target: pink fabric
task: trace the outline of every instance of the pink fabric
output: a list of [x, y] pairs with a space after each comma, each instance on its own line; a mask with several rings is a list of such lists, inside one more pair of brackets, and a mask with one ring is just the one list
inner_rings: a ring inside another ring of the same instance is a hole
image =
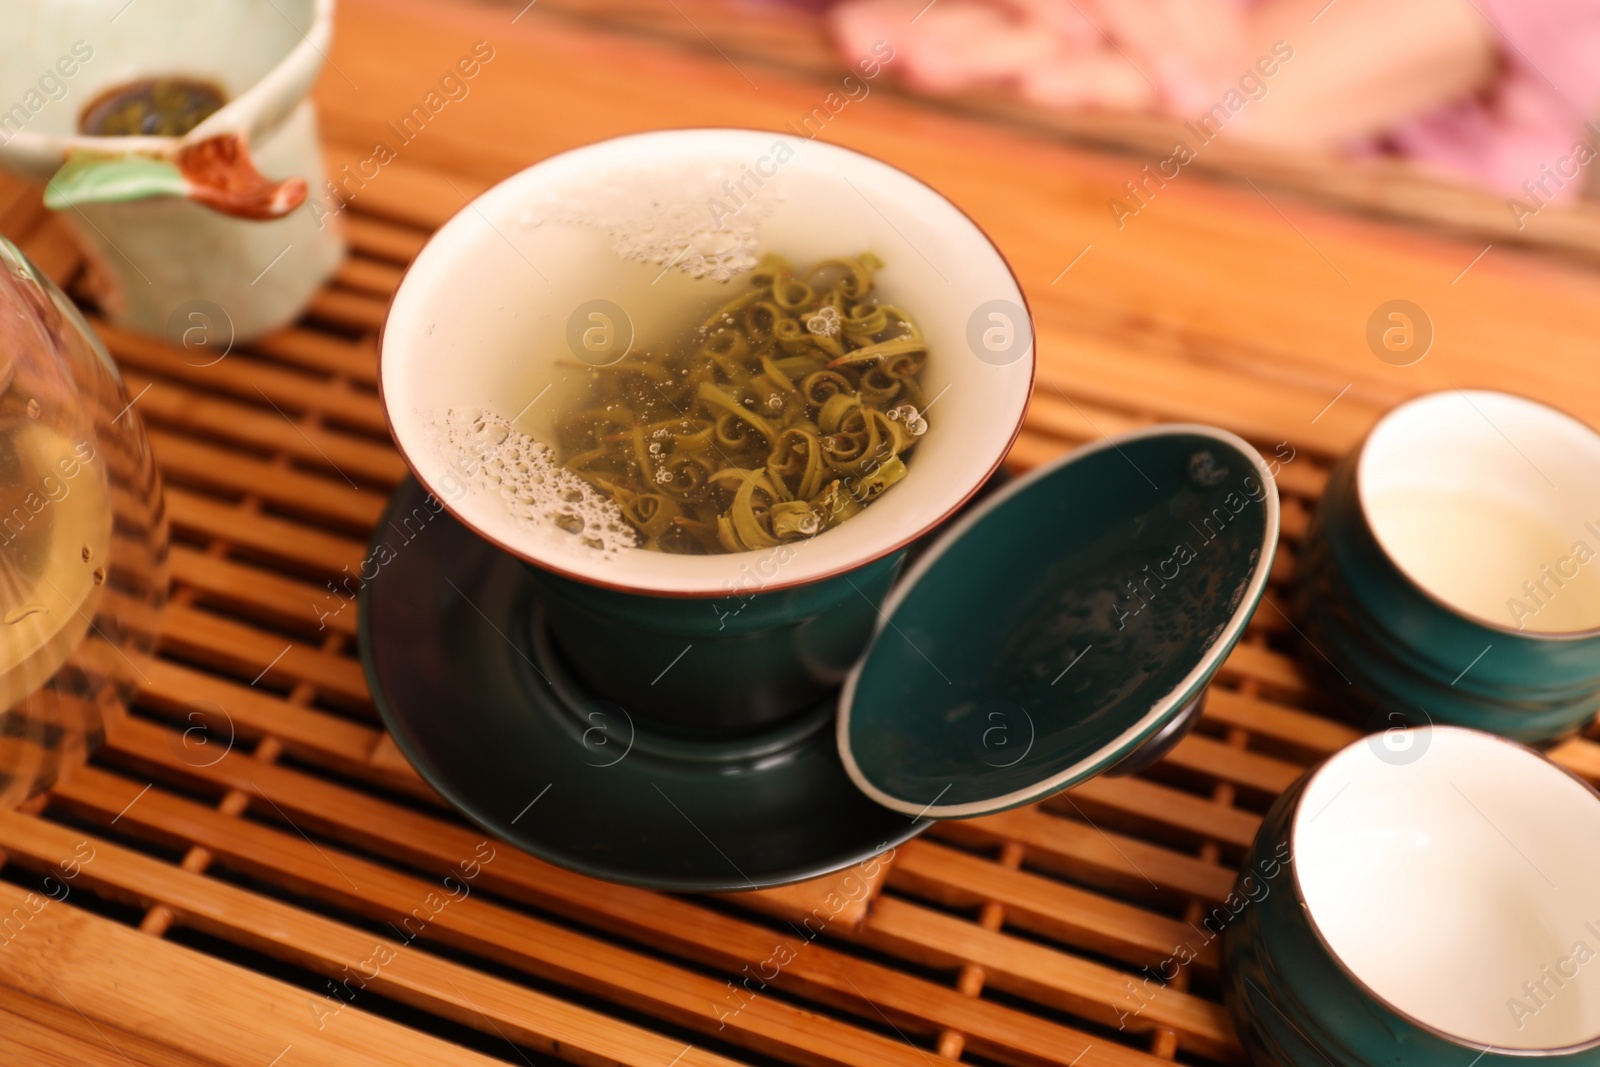
[[[1387, 149], [1452, 170], [1489, 187], [1527, 198], [1524, 182], [1540, 179], [1546, 166], [1556, 170], [1558, 162], [1572, 156], [1576, 143], [1597, 141], [1586, 127], [1600, 98], [1600, 0], [1472, 0], [1495, 26], [1505, 70], [1500, 80], [1481, 98], [1461, 100], [1395, 128], [1384, 140]], [[1581, 187], [1582, 178], [1559, 187], [1548, 181], [1537, 193], [1545, 201], [1572, 199]]]
[[[1100, 35], [1071, 0], [935, 0], [845, 0], [832, 9], [831, 20], [841, 48], [850, 58], [879, 38], [892, 38], [897, 53], [891, 67], [911, 85], [930, 92], [952, 93], [983, 85], [1004, 85], [1038, 105], [1185, 112], [1188, 103], [1209, 98], [1187, 62], [1196, 50], [1217, 47], [1228, 35], [1215, 28], [1264, 0], [1212, 0], [1211, 4], [1170, 0], [1162, 5], [1174, 45], [1142, 71], [1108, 47], [1093, 55], [1080, 47], [1086, 34], [1096, 44]], [[1493, 26], [1502, 61], [1502, 76], [1489, 89], [1401, 123], [1375, 141], [1350, 146], [1358, 154], [1394, 153], [1442, 167], [1487, 187], [1526, 198], [1525, 182], [1545, 180], [1537, 195], [1544, 201], [1572, 198], [1582, 185], [1571, 164], [1575, 144], [1600, 142], [1600, 127], [1585, 128], [1600, 108], [1600, 0], [1468, 0]], [[1565, 168], [1562, 188], [1543, 175]]]

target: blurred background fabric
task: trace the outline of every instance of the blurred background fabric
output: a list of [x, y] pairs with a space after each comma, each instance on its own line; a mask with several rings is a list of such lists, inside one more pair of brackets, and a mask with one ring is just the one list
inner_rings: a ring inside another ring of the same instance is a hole
[[1500, 245], [1532, 247], [1600, 262], [1600, 67], [1600, 0], [1134, 0], [609, 0], [458, 0], [465, 6], [538, 11], [547, 20], [664, 42], [726, 62], [823, 79], [834, 89], [791, 129], [802, 136], [835, 139], [831, 124], [872, 95], [885, 94], [1053, 138], [1132, 162], [1132, 174], [1106, 206], [1120, 222], [1181, 173], [1199, 172], [1367, 215], [1390, 218]]
[[[1594, 120], [1600, 100], [1600, 3], [1595, 0], [1422, 0], [1404, 5], [1364, 0], [937, 0], [841, 0], [827, 7], [827, 20], [844, 59], [860, 56], [901, 26], [898, 75], [916, 90], [938, 95], [995, 87], [1050, 109], [1133, 110], [1193, 121], [1222, 106], [1242, 137], [1284, 149], [1328, 149], [1411, 158], [1506, 193], [1562, 203], [1593, 180], [1583, 169], [1595, 157]], [[1292, 63], [1296, 78], [1274, 85], [1274, 74]]]
[[[1405, 157], [1510, 195], [1550, 202], [1569, 200], [1591, 179], [1585, 168], [1595, 155], [1592, 120], [1600, 100], [1600, 0], [1420, 0], [1402, 5], [1373, 0], [882, 0], [842, 0], [826, 7], [829, 28], [844, 60], [868, 54], [875, 40], [896, 40], [895, 75], [917, 91], [942, 96], [995, 87], [1045, 109], [1147, 112], [1196, 123], [1220, 107], [1239, 137], [1284, 149], [1332, 149], [1355, 155], [1385, 154]], [[1292, 67], [1293, 78], [1273, 77]]]

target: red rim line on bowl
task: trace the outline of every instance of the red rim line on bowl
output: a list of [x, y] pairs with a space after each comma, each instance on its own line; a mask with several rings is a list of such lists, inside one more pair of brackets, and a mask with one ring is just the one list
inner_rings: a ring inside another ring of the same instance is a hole
[[[819, 582], [854, 570], [897, 552], [946, 523], [969, 502], [1004, 463], [1022, 431], [1037, 380], [1037, 332], [1027, 295], [1010, 261], [984, 228], [965, 210], [926, 181], [879, 157], [853, 148], [822, 142], [830, 147], [858, 155], [904, 175], [927, 189], [969, 222], [994, 252], [1021, 298], [1029, 325], [1030, 339], [1027, 397], [1005, 444], [984, 475], [942, 514], [886, 548], [825, 572], [786, 581], [776, 580], [762, 586], [761, 592], [773, 592]], [[641, 590], [636, 586], [602, 580], [542, 560], [489, 535], [447, 501], [435, 494], [402, 444], [385, 393], [385, 337], [396, 300], [422, 253], [418, 253], [406, 266], [390, 300], [378, 338], [377, 387], [386, 427], [411, 476], [454, 518], [473, 533], [524, 562], [576, 581], [620, 592], [677, 599], [714, 599], [731, 595], [727, 588], [695, 590]], [[526, 170], [598, 145], [650, 133], [752, 133], [785, 136], [780, 131], [753, 127], [688, 127], [679, 129], [640, 131], [567, 149], [533, 163]], [[438, 233], [469, 212], [477, 212], [476, 197], [456, 211], [434, 231]], [[511, 174], [491, 189], [516, 176]]]

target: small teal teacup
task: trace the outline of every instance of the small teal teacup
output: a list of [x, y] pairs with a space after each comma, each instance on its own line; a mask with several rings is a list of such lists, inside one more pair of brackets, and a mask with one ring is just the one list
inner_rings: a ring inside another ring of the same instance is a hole
[[1375, 725], [1436, 722], [1475, 727], [1534, 744], [1565, 737], [1589, 721], [1600, 704], [1600, 434], [1569, 416], [1527, 399], [1496, 392], [1452, 390], [1413, 399], [1383, 417], [1358, 449], [1335, 466], [1308, 535], [1295, 599], [1311, 647], [1306, 661], [1324, 676], [1334, 694], [1350, 693]]
[[1229, 900], [1202, 924], [1221, 933], [1227, 998], [1242, 1041], [1255, 1064], [1278, 1067], [1489, 1067], [1537, 1060], [1590, 1065], [1600, 1063], [1600, 850], [1600, 793], [1520, 743], [1453, 726], [1391, 730], [1353, 743], [1291, 786], [1269, 810]]

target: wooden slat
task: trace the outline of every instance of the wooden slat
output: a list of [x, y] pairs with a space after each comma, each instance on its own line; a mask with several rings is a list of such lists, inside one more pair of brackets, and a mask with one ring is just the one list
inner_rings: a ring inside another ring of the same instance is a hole
[[1592, 782], [1600, 781], [1600, 744], [1591, 739], [1576, 738], [1562, 743], [1549, 753], [1552, 759]]
[[1166, 1028], [1177, 1034], [1181, 1048], [1226, 1062], [1241, 1057], [1231, 1022], [1222, 1006], [1177, 989], [1165, 989], [1134, 1015], [1142, 1001], [1130, 991], [1130, 984], [1139, 989], [1143, 977], [1050, 949], [1034, 942], [1003, 934], [890, 895], [875, 902], [871, 927], [856, 938], [862, 943], [927, 966], [954, 967], [966, 962], [984, 969], [986, 984], [1014, 995], [1120, 1029], [1126, 1027], [1136, 1034]]
[[128, 1031], [108, 1021], [97, 1023], [70, 1007], [23, 994], [0, 984], [0, 1060], [9, 1064], [70, 1064], [74, 1067], [169, 1067], [219, 1067], [217, 1061], [207, 1060]]
[[153, 446], [159, 451], [167, 481], [225, 493], [252, 494], [281, 510], [302, 515], [317, 521], [345, 525], [364, 533], [375, 525], [386, 501], [376, 493], [355, 489], [341, 479], [309, 474], [155, 428], [150, 433]]
[[1218, 687], [1209, 692], [1204, 714], [1204, 720], [1246, 730], [1256, 737], [1267, 738], [1321, 756], [1329, 755], [1360, 737], [1362, 733], [1352, 727], [1287, 706]]
[[[379, 177], [358, 188], [353, 188], [349, 204], [358, 210], [359, 217], [375, 217], [425, 231], [432, 231], [467, 206], [469, 200], [485, 191], [492, 182], [462, 174], [457, 169], [441, 170], [414, 162], [410, 165], [385, 165]], [[371, 142], [352, 144], [335, 136], [326, 147], [331, 170], [352, 166], [372, 155]]]
[[[472, 844], [471, 834], [283, 769], [267, 766], [252, 767], [232, 756], [199, 767], [182, 763], [151, 727], [132, 722], [114, 734], [108, 744], [138, 772], [158, 773], [161, 767], [218, 787], [264, 792], [303, 828], [430, 869]], [[764, 960], [771, 950], [767, 935], [689, 906], [621, 886], [603, 886], [508, 851], [484, 877], [497, 893], [531, 901], [584, 922], [600, 924], [735, 973], [752, 959]], [[841, 978], [839, 964], [825, 947], [814, 943], [785, 969], [785, 978], [816, 995], [859, 1009], [858, 987], [887, 1012], [897, 1007], [895, 988], [884, 984], [882, 974]], [[330, 890], [340, 890], [336, 874], [324, 867], [322, 878]], [[926, 1009], [934, 1019], [950, 1007], [942, 1001]], [[637, 922], [647, 912], [662, 920], [658, 927]], [[1158, 959], [1171, 952], [1170, 944]]]
[[1141, 778], [1102, 777], [1079, 785], [1070, 792], [1071, 806], [1060, 800], [1047, 802], [1047, 807], [1070, 814], [1085, 813], [1104, 826], [1115, 826], [1157, 840], [1175, 840], [1187, 843], [1207, 840], [1243, 849], [1254, 840], [1261, 818], [1251, 813]]
[[[290, 325], [252, 341], [252, 351], [298, 366], [341, 376], [347, 379], [375, 386], [377, 381], [374, 345], [368, 340], [352, 342], [346, 339]], [[381, 267], [375, 261], [349, 259], [340, 271], [352, 270], [351, 264], [362, 263], [370, 270]]]
[[204, 601], [247, 618], [261, 619], [302, 632], [321, 636], [327, 631], [354, 637], [357, 623], [356, 605], [345, 599], [346, 593], [330, 591], [326, 586], [280, 576], [269, 571], [194, 550], [184, 545], [173, 545], [169, 557], [173, 581], [195, 592]]
[[[1225, 682], [1237, 683], [1243, 680], [1253, 681], [1285, 699], [1306, 700], [1314, 690], [1303, 669], [1290, 657], [1282, 653], [1247, 643], [1240, 643], [1232, 652], [1219, 671], [1219, 677]], [[1270, 606], [1264, 606], [1261, 610], [1271, 612]]]
[[[700, 1030], [746, 1032], [756, 1047], [780, 1044], [791, 1057], [808, 1049], [812, 1062], [915, 1065], [927, 1054], [895, 1040], [878, 1039], [831, 1024], [820, 1016], [795, 1014], [770, 997], [743, 1003], [726, 999], [724, 985], [621, 950], [608, 950], [574, 933], [467, 898], [435, 913], [423, 935], [575, 985]], [[399, 922], [430, 886], [349, 854], [331, 853], [295, 836], [236, 821], [188, 801], [151, 792], [138, 799], [139, 783], [86, 770], [55, 794], [64, 804], [133, 826], [141, 826], [200, 845], [257, 877], [281, 878], [297, 889], [348, 907], [358, 903], [387, 921]], [[1015, 1063], [1067, 1063], [1091, 1043], [1086, 1037], [1002, 1008], [979, 1013], [977, 1004], [949, 991], [858, 961], [855, 969], [867, 986], [837, 993], [841, 1005], [871, 1013], [873, 1004], [913, 1025], [930, 1026], [964, 1016], [995, 1054]], [[790, 935], [796, 945], [779, 986], [799, 983], [811, 970], [823, 976], [834, 952]], [[752, 930], [733, 960], [769, 959], [772, 937]], [[1111, 1047], [1081, 1062], [1136, 1065], [1146, 1058]], [[813, 1042], [823, 1036], [825, 1049], [857, 1044], [864, 1059], [815, 1052]], [[695, 925], [702, 940], [719, 927], [733, 927], [702, 911]], [[502, 851], [481, 872], [483, 886], [500, 881]]]
[[[1037, 325], [1041, 381], [1070, 383], [1072, 392], [1103, 404], [1114, 404], [1136, 395], [1141, 410], [1163, 421], [1196, 422], [1218, 425], [1251, 440], [1268, 442], [1283, 430], [1286, 413], [1300, 416], [1291, 439], [1298, 447], [1323, 455], [1339, 455], [1353, 446], [1376, 419], [1378, 412], [1354, 402], [1337, 404], [1320, 419], [1312, 421], [1341, 386], [1315, 390], [1290, 388], [1280, 383], [1268, 383], [1221, 368], [1163, 359], [1126, 346], [1054, 329], [1047, 318]], [[1226, 405], [1217, 404], [1220, 394], [1228, 397]]]
[[166, 501], [169, 519], [174, 529], [197, 537], [218, 538], [238, 547], [332, 579], [346, 570], [355, 575], [366, 553], [365, 546], [357, 540], [326, 533], [285, 520], [267, 517], [174, 487], [167, 490]]
[[1212, 779], [1246, 787], [1272, 795], [1281, 792], [1302, 773], [1303, 767], [1274, 758], [1240, 750], [1198, 734], [1191, 734], [1178, 744], [1166, 758], [1167, 765], [1198, 772]]
[[[330, 1025], [319, 1027], [305, 991], [236, 966], [142, 934], [73, 907], [51, 904], [32, 916], [22, 935], [7, 944], [8, 967], [0, 970], [0, 984], [117, 1030], [130, 1021], [148, 1041], [178, 1047], [217, 1063], [270, 1064], [293, 1048], [296, 1063], [329, 1067], [369, 1064], [421, 1067], [484, 1067], [497, 1062], [349, 1006]], [[0, 839], [25, 859], [45, 868], [72, 853], [81, 837], [11, 813], [0, 813]], [[0, 904], [6, 911], [25, 906], [25, 890], [0, 884]], [[101, 842], [96, 847], [111, 866], [119, 858], [114, 846]], [[88, 883], [100, 881], [91, 864], [82, 875]], [[245, 1014], [233, 1010], [240, 1001], [251, 1005]], [[217, 1017], [227, 1017], [228, 1026], [216, 1025]], [[151, 973], [163, 975], [161, 982], [151, 982]], [[367, 957], [351, 955], [351, 966]]]
[[358, 330], [376, 330], [381, 327], [387, 307], [387, 299], [375, 297], [364, 292], [339, 289], [324, 289], [313, 297], [306, 311], [311, 318], [342, 327]]
[[[284, 418], [311, 412], [335, 422], [384, 436], [388, 431], [376, 395], [351, 388], [346, 384], [235, 350], [215, 362], [204, 360], [186, 361], [162, 339], [146, 337], [97, 321], [96, 329], [120, 364], [189, 386], [244, 399]], [[162, 387], [159, 383], [152, 386], [152, 392]]]
[[271, 409], [238, 402], [159, 379], [161, 389], [149, 388], [159, 380], [133, 372], [123, 373], [130, 393], [141, 396], [137, 406], [146, 421], [159, 425], [182, 427], [191, 435], [222, 440], [242, 446], [245, 450], [264, 450], [285, 455], [302, 463], [354, 479], [391, 486], [405, 474], [405, 465], [391, 445], [327, 428], [298, 426]]
[[356, 706], [371, 706], [360, 663], [346, 656], [329, 653], [214, 613], [176, 604], [167, 608], [162, 636], [163, 652], [207, 666], [217, 672], [233, 674], [249, 681], [250, 686], [304, 683]]
[[427, 231], [350, 211], [342, 219], [346, 239], [352, 249], [358, 253], [395, 264], [404, 265], [413, 258], [426, 241]]
[[398, 285], [402, 274], [402, 269], [384, 261], [356, 256], [351, 256], [342, 263], [335, 278], [336, 284], [347, 289], [385, 300], [389, 299]]
[[1108, 832], [1080, 814], [1082, 821], [1046, 814], [1035, 806], [972, 820], [951, 821], [936, 828], [935, 837], [971, 848], [991, 848], [1012, 841], [1025, 847], [1028, 865], [1134, 899], [1181, 900], [1193, 897], [1205, 901], [1221, 901], [1231, 889], [1236, 876], [1233, 870], [1116, 832]]
[[[414, 951], [408, 941], [374, 936], [280, 904], [255, 900], [250, 894], [159, 863], [107, 844], [82, 871], [86, 882], [109, 888], [115, 896], [164, 904], [185, 923], [209, 934], [234, 937], [255, 947], [283, 949], [286, 961], [313, 969], [344, 985], [331, 995], [292, 994], [312, 1030], [271, 1017], [273, 1036], [308, 1039], [302, 1054], [316, 1055], [315, 1035], [324, 1043], [328, 1063], [358, 1037], [376, 1041], [361, 1054], [378, 1058], [361, 1062], [472, 1064], [485, 1059], [438, 1041], [410, 1041], [402, 1027], [365, 1022], [360, 994], [390, 997], [498, 1036], [516, 1052], [518, 1045], [549, 1053], [565, 1048], [604, 1063], [650, 1067], [669, 1061], [713, 1067], [731, 1067], [736, 1062], [544, 995]], [[73, 841], [73, 835], [0, 815], [0, 841], [21, 858], [47, 868], [52, 854]], [[136, 936], [113, 928], [97, 931], [109, 943]], [[420, 900], [438, 899], [438, 887], [419, 882]], [[470, 893], [470, 878], [453, 883]], [[396, 918], [403, 921], [410, 913], [397, 910]], [[224, 979], [224, 989], [232, 991], [235, 984]]]
[[0, 194], [0, 232], [12, 239], [21, 239], [32, 233], [48, 217], [42, 199], [43, 188], [8, 179], [4, 192]]
[[[225, 740], [232, 736], [252, 740], [271, 735], [291, 751], [317, 762], [343, 767], [364, 765], [377, 743], [379, 732], [374, 728], [289, 703], [269, 692], [240, 682], [231, 681], [165, 660], [146, 659], [139, 662], [139, 692], [142, 702], [177, 713], [176, 717], [187, 725], [191, 711], [207, 717], [220, 710], [227, 717], [222, 729], [212, 729], [209, 735]], [[165, 740], [168, 745], [177, 746], [176, 733]]]
[[863, 871], [861, 864], [832, 875], [774, 888], [721, 895], [728, 903], [765, 914], [779, 917], [791, 923], [802, 924], [828, 901], [843, 901], [844, 905], [836, 910], [829, 908], [830, 925], [840, 930], [860, 928], [866, 921], [889, 870], [889, 862], [880, 862]]
[[[1072, 945], [1142, 966], [1156, 964], [1172, 956], [1175, 946], [1194, 939], [1194, 932], [1184, 923], [1155, 915], [1136, 907], [1026, 872], [1008, 870], [978, 857], [920, 839], [902, 847], [890, 875], [890, 885], [951, 907], [971, 907], [990, 900], [1005, 906], [1008, 924]], [[1197, 966], [1215, 971], [1219, 961], [1215, 944], [1195, 945]]]

